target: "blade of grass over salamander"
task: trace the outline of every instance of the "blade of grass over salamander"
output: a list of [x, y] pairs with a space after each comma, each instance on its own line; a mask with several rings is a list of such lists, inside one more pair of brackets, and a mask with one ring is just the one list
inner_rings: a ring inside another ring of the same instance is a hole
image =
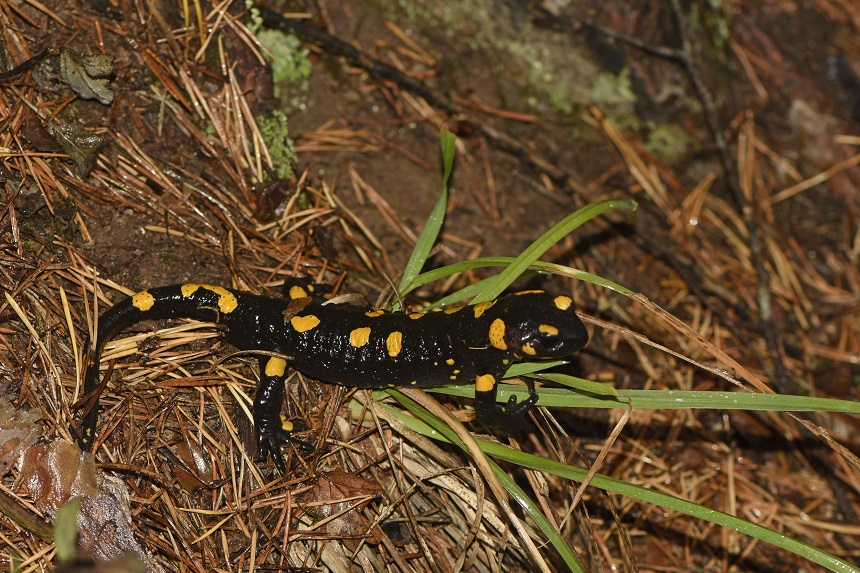
[[568, 360], [551, 360], [549, 361], [513, 363], [505, 374], [506, 378], [510, 377], [529, 376], [537, 372], [550, 369], [567, 364]]
[[491, 285], [473, 301], [477, 303], [492, 300], [496, 298], [527, 269], [539, 259], [543, 254], [564, 237], [589, 220], [607, 211], [615, 209], [624, 209], [634, 212], [638, 206], [634, 200], [609, 199], [595, 202], [584, 207], [567, 216], [554, 226], [522, 252], [509, 266], [496, 277], [495, 283]]
[[448, 184], [452, 170], [455, 154], [456, 136], [444, 129], [440, 134], [441, 142], [443, 166], [444, 170], [441, 195], [427, 220], [408, 261], [399, 285], [398, 290], [402, 295], [407, 287], [420, 272], [426, 263], [428, 257], [440, 233], [447, 207], [448, 191]]
[[[538, 526], [568, 566], [573, 573], [585, 572], [575, 552], [543, 513], [540, 508], [498, 465], [490, 460], [494, 474], [505, 489], [511, 496]], [[439, 420], [424, 408], [403, 394], [397, 391], [391, 391], [390, 395], [415, 416], [415, 419], [405, 415], [401, 412], [384, 405], [386, 409], [403, 421], [406, 425], [428, 437], [433, 437], [452, 443], [468, 453], [466, 446], [453, 430]], [[479, 440], [480, 445], [485, 441]], [[421, 426], [416, 426], [416, 422]]]

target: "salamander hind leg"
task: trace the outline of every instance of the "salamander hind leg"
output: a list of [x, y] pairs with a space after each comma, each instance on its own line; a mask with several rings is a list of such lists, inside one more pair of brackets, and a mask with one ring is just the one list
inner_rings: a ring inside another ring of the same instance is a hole
[[479, 375], [476, 379], [475, 405], [477, 418], [489, 426], [514, 439], [521, 440], [523, 434], [531, 433], [534, 429], [528, 418], [529, 411], [538, 402], [538, 397], [534, 390], [534, 383], [528, 383], [530, 395], [526, 400], [520, 402], [512, 395], [504, 407], [496, 403], [498, 378], [491, 374]]
[[282, 446], [290, 444], [308, 453], [313, 451], [313, 446], [293, 437], [294, 424], [281, 415], [281, 408], [284, 398], [284, 384], [287, 363], [283, 358], [266, 356], [259, 359], [260, 365], [260, 381], [254, 401], [254, 421], [257, 433], [258, 457], [265, 460], [271, 455], [273, 462], [282, 475], [286, 475], [286, 464], [281, 450]]

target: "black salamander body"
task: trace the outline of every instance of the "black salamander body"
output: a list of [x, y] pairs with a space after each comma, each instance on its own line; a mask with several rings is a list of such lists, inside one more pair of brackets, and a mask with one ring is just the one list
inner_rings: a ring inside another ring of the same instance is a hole
[[[97, 338], [85, 372], [85, 394], [91, 394], [99, 385], [99, 362], [105, 343], [123, 330], [145, 319], [186, 318], [218, 323], [226, 327], [225, 339], [240, 350], [264, 350], [284, 355], [295, 370], [324, 382], [364, 388], [407, 387], [429, 387], [474, 381], [476, 388], [476, 414], [483, 421], [514, 437], [528, 428], [527, 412], [538, 400], [534, 394], [519, 404], [513, 396], [504, 408], [496, 403], [497, 384], [513, 361], [558, 358], [573, 354], [587, 342], [587, 333], [567, 296], [553, 296], [541, 291], [527, 291], [488, 302], [439, 312], [411, 313], [364, 309], [356, 306], [328, 304], [298, 284], [289, 289], [290, 298], [267, 297], [211, 285], [183, 284], [145, 290], [116, 304], [99, 318]], [[280, 417], [288, 361], [283, 357], [260, 357], [261, 381], [253, 404], [260, 456], [272, 455], [278, 470], [285, 471], [280, 445], [290, 442], [291, 425]], [[86, 450], [92, 446], [99, 407], [95, 404], [84, 419], [81, 446]]]

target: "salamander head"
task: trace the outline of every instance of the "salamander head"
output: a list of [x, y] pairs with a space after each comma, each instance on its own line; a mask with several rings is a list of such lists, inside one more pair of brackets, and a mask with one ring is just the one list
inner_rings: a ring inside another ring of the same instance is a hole
[[489, 326], [489, 339], [491, 347], [512, 353], [515, 358], [529, 360], [558, 358], [570, 355], [581, 349], [588, 341], [587, 331], [575, 312], [570, 298], [565, 296], [554, 296], [542, 291], [526, 291], [501, 298], [481, 309], [481, 305], [474, 305], [475, 313], [485, 316]]

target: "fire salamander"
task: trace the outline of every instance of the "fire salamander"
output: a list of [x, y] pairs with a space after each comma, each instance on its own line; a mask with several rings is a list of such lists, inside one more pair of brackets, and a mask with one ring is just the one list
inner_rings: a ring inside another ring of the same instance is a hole
[[260, 379], [253, 407], [260, 457], [271, 455], [279, 471], [286, 473], [280, 446], [291, 443], [292, 424], [281, 416], [288, 362], [295, 370], [323, 382], [363, 388], [411, 387], [422, 388], [475, 381], [476, 413], [481, 420], [513, 437], [528, 429], [527, 412], [538, 401], [532, 384], [529, 398], [520, 403], [512, 396], [504, 407], [496, 404], [497, 384], [513, 361], [557, 358], [571, 355], [585, 345], [589, 336], [576, 314], [569, 296], [553, 296], [542, 291], [525, 291], [488, 302], [436, 312], [412, 313], [364, 309], [356, 306], [328, 304], [312, 291], [313, 285], [293, 281], [285, 298], [268, 297], [205, 284], [182, 284], [144, 290], [116, 304], [99, 317], [97, 338], [88, 358], [84, 380], [90, 408], [85, 415], [80, 442], [84, 451], [92, 448], [98, 415], [99, 360], [106, 343], [123, 330], [145, 319], [185, 318], [217, 323], [226, 327], [226, 340], [239, 349], [271, 351], [284, 357], [260, 356]]

